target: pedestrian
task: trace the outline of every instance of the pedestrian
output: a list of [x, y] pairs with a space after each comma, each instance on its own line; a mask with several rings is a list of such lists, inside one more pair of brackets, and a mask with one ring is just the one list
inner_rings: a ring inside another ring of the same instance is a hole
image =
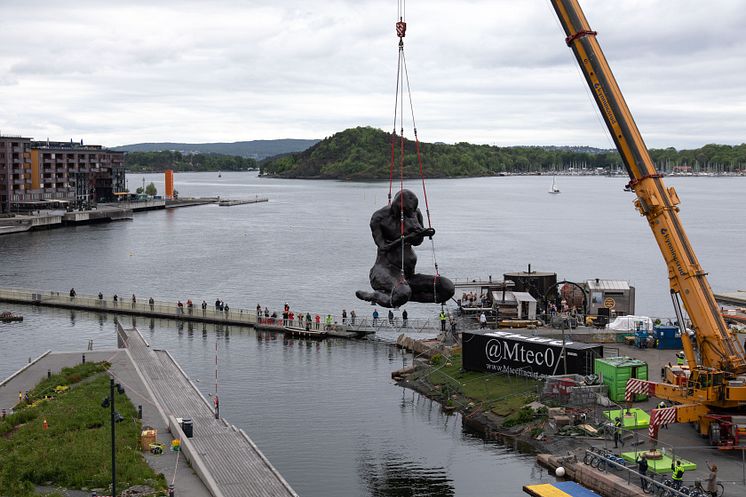
[[388, 320], [390, 325], [393, 326], [394, 324], [394, 315], [392, 310], [390, 309], [389, 308], [388, 315]]
[[327, 315], [325, 319], [325, 325], [326, 325], [325, 329], [329, 332], [332, 328], [333, 318], [331, 314], [327, 314]]
[[624, 447], [624, 442], [622, 439], [622, 430], [623, 425], [620, 417], [616, 417], [614, 425], [614, 438], [615, 448], [618, 448], [618, 444], [621, 443], [622, 447]]
[[345, 325], [347, 320], [347, 313], [345, 309], [343, 309], [342, 314], [342, 324]]
[[205, 315], [206, 309], [208, 304], [207, 304], [205, 300], [204, 299], [201, 305], [203, 315]]
[[223, 304], [222, 306], [226, 315], [227, 316], [229, 312], [229, 308], [228, 304]]
[[483, 311], [480, 315], [479, 320], [480, 324], [480, 328], [486, 328], [487, 319], [486, 316], [484, 312]]
[[292, 322], [294, 322], [295, 316], [294, 312], [290, 311], [288, 314], [288, 319], [291, 326], [295, 323]]
[[305, 324], [305, 328], [308, 332], [310, 330], [312, 321], [312, 317], [310, 313], [306, 313]]
[[98, 298], [99, 300], [103, 300], [103, 296], [102, 292], [99, 292], [98, 294]]
[[131, 298], [132, 304], [133, 309], [136, 305], [136, 297], [134, 293], [132, 295], [132, 300]]
[[270, 313], [267, 307], [265, 305], [264, 312], [263, 310], [265, 318], [269, 318], [270, 317]]
[[76, 292], [74, 288], [71, 288], [69, 294], [70, 298], [75, 298], [76, 294]]
[[354, 309], [350, 312], [351, 323], [354, 327], [355, 324], [356, 318], [356, 313]]
[[315, 326], [316, 330], [319, 330], [320, 328], [320, 324], [321, 318], [319, 314], [316, 314], [314, 318], [315, 320]]
[[289, 312], [290, 308], [288, 303], [286, 302], [284, 305], [284, 312]]
[[192, 315], [193, 313], [193, 302], [190, 300], [192, 299], [188, 299], [186, 304], [188, 311], [189, 315]]
[[713, 497], [717, 496], [717, 490], [718, 492], [717, 483], [717, 473], [718, 469], [716, 464], [712, 464], [708, 461], [705, 462], [710, 472], [706, 480], [707, 484], [706, 491]]
[[23, 400], [23, 395], [22, 391], [19, 391], [19, 405]]
[[673, 480], [673, 488], [677, 490], [681, 488], [683, 481], [683, 477], [685, 470], [681, 464], [681, 460], [676, 460], [674, 465], [673, 460], [671, 465], [672, 473], [671, 479]]
[[683, 366], [684, 364], [684, 352], [682, 351], [680, 351], [676, 353], [676, 364], [679, 366]]
[[377, 326], [377, 324], [379, 316], [378, 310], [374, 308], [374, 310], [372, 314], [373, 320], [373, 326]]
[[148, 303], [149, 301], [149, 306], [151, 311], [155, 310], [154, 309], [154, 299], [151, 297], [150, 296]]
[[446, 326], [447, 316], [444, 309], [442, 307], [441, 309], [438, 316], [440, 321], [441, 327], [441, 331], [444, 332], [446, 331]]
[[402, 312], [402, 324], [404, 328], [406, 328], [408, 323], [408, 314], [406, 309], [405, 308]]
[[117, 304], [118, 300], [118, 296], [119, 295], [115, 294], [113, 296], [113, 301], [115, 305]]
[[261, 304], [257, 304], [256, 309], [256, 313], [257, 321], [258, 321], [262, 313], [262, 309], [260, 305]]
[[644, 452], [638, 456], [636, 462], [638, 466], [638, 471], [640, 475], [640, 481], [641, 487], [644, 491], [647, 489], [648, 483], [645, 477], [649, 468], [647, 458]]
[[287, 326], [289, 313], [289, 308], [287, 304], [286, 303], [282, 314], [283, 320], [283, 326]]

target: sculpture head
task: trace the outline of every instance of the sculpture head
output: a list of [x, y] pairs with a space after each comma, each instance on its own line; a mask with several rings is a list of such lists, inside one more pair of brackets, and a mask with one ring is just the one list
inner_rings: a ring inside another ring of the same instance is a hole
[[411, 190], [403, 189], [395, 195], [391, 203], [391, 210], [393, 215], [397, 217], [400, 215], [400, 207], [403, 207], [405, 216], [416, 212], [418, 207], [418, 198]]

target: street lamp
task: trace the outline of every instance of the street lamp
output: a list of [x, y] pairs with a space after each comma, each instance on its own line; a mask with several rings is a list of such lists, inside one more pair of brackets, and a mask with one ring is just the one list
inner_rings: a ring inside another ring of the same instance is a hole
[[110, 392], [109, 397], [104, 398], [101, 404], [102, 408], [110, 407], [111, 437], [111, 456], [112, 478], [112, 497], [116, 497], [116, 464], [115, 457], [116, 453], [115, 438], [115, 424], [124, 420], [124, 418], [120, 413], [115, 410], [115, 397], [114, 392], [115, 388], [120, 395], [125, 392], [124, 388], [118, 382], [115, 386], [114, 378], [110, 378]]

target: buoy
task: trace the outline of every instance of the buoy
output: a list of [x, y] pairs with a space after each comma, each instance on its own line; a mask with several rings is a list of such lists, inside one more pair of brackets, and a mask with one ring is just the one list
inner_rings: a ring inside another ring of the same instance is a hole
[[558, 477], [562, 477], [565, 475], [565, 471], [564, 467], [559, 466], [555, 471], [555, 475]]
[[46, 430], [48, 429], [48, 424], [46, 418], [44, 418], [43, 421], [43, 429]]

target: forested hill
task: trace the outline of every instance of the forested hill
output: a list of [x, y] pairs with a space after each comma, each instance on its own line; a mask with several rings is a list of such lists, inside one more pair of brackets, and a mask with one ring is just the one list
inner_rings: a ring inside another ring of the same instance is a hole
[[[563, 170], [571, 167], [591, 169], [617, 169], [622, 167], [621, 158], [616, 151], [593, 149], [589, 147], [548, 147], [529, 146], [501, 147], [463, 143], [452, 145], [440, 143], [420, 143], [426, 176], [431, 177], [450, 177], [483, 176], [505, 173], [522, 173]], [[259, 164], [263, 174], [294, 178], [313, 178], [359, 180], [388, 178], [391, 158], [390, 133], [370, 127], [357, 127], [334, 134], [304, 151], [267, 159]], [[722, 171], [734, 171], [746, 169], [746, 143], [738, 146], [718, 145], [707, 145], [699, 149], [678, 151], [671, 148], [650, 151], [659, 170], [668, 171], [676, 167], [706, 168], [716, 166]], [[405, 176], [414, 177], [419, 175], [414, 142], [407, 141], [405, 148]]]
[[139, 143], [114, 147], [113, 150], [131, 152], [148, 152], [177, 151], [183, 154], [216, 154], [238, 156], [260, 160], [272, 156], [305, 150], [319, 141], [307, 139], [275, 139], [273, 140], [256, 140], [226, 143], [200, 143], [196, 144], [168, 142], [160, 143]]
[[130, 152], [126, 154], [125, 163], [126, 170], [130, 172], [162, 172], [167, 169], [171, 169], [177, 172], [184, 171], [243, 171], [256, 168], [258, 163], [254, 159], [235, 156], [212, 154], [184, 154], [172, 151], [162, 151], [160, 152]]

